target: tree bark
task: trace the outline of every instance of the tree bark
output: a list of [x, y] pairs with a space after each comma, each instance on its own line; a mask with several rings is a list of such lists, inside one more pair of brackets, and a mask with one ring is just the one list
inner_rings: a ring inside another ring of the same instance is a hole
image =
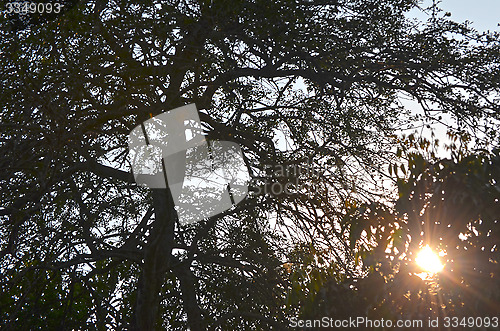
[[174, 226], [177, 216], [174, 207], [174, 203], [169, 189], [153, 189], [153, 201], [155, 212], [155, 219], [149, 236], [142, 267], [142, 272], [139, 279], [133, 320], [132, 325], [132, 330], [145, 331], [159, 329], [161, 326], [157, 324], [159, 320], [160, 291], [164, 281], [165, 275], [170, 266], [170, 260], [173, 243]]
[[202, 312], [198, 304], [198, 300], [196, 294], [196, 290], [198, 287], [196, 283], [196, 280], [192, 273], [190, 269], [190, 265], [182, 265], [178, 268], [174, 268], [174, 272], [180, 283], [181, 290], [184, 310], [186, 311], [188, 322], [189, 327], [191, 331], [199, 331], [206, 330], [203, 319]]

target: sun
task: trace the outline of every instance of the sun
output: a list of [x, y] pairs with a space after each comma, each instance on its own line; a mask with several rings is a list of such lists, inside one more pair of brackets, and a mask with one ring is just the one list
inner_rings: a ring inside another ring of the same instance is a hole
[[423, 247], [417, 255], [415, 259], [416, 264], [423, 269], [426, 273], [431, 274], [435, 274], [443, 270], [444, 266], [441, 261], [438, 255], [427, 245]]

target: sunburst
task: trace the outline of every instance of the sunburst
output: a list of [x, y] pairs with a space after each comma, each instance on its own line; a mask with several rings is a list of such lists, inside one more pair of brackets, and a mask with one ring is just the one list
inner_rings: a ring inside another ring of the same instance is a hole
[[417, 255], [415, 259], [416, 264], [422, 269], [426, 277], [434, 275], [438, 273], [443, 270], [444, 266], [441, 261], [439, 255], [432, 250], [428, 245], [424, 246]]

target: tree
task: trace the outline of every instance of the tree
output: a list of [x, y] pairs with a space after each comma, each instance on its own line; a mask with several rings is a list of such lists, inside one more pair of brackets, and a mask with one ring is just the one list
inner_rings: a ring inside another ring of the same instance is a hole
[[[427, 120], [438, 120], [439, 113], [449, 113], [465, 128], [484, 129], [488, 136], [495, 132], [490, 120], [498, 117], [498, 39], [497, 34], [481, 34], [437, 15], [420, 25], [405, 18], [405, 13], [417, 5], [415, 0], [354, 1], [188, 1], [82, 1], [57, 18], [25, 23], [23, 30], [3, 17], [0, 60], [2, 64], [0, 172], [1, 192], [1, 324], [7, 329], [19, 328], [138, 329], [262, 329], [286, 327], [288, 317], [304, 308], [302, 295], [313, 301], [320, 286], [329, 276], [340, 280], [363, 276], [358, 257], [364, 244], [363, 227], [353, 216], [359, 205], [389, 195], [379, 184], [386, 164], [398, 156], [391, 152], [399, 126], [416, 122], [399, 101], [403, 93], [416, 99], [422, 106]], [[208, 138], [236, 141], [242, 148], [249, 171], [255, 179], [249, 199], [227, 212], [189, 226], [179, 225], [169, 190], [149, 190], [135, 185], [127, 158], [127, 133], [150, 117], [189, 103], [196, 103]], [[302, 184], [289, 193], [272, 191], [272, 185], [291, 182]], [[289, 149], [275, 141], [284, 136]], [[307, 171], [276, 171], [282, 167]]]
[[406, 211], [408, 218], [408, 231], [412, 239], [410, 245], [416, 246], [421, 241], [446, 253], [446, 268], [439, 276], [438, 287], [439, 302], [445, 306], [448, 314], [458, 316], [494, 316], [500, 310], [498, 304], [500, 296], [497, 284], [499, 253], [498, 255], [500, 205], [499, 200], [500, 158], [497, 150], [492, 153], [481, 151], [475, 153], [459, 150], [452, 159], [444, 159], [437, 162], [428, 162], [419, 155], [413, 155], [410, 161], [412, 167], [407, 183], [400, 183], [401, 198], [397, 209]]
[[[397, 230], [383, 232], [387, 235], [376, 239], [376, 246], [371, 250], [364, 252], [363, 260], [369, 268], [368, 275], [360, 279], [327, 282], [310, 305], [314, 314], [307, 317], [329, 316], [356, 317], [362, 310], [370, 319], [403, 320], [419, 320], [440, 319], [440, 329], [446, 329], [444, 324], [445, 318], [458, 318], [457, 325], [472, 327], [494, 327], [492, 319], [499, 312], [498, 269], [498, 226], [500, 211], [499, 197], [500, 161], [498, 149], [491, 152], [482, 150], [471, 151], [462, 143], [460, 148], [452, 147], [452, 158], [426, 158], [425, 154], [413, 151], [408, 153], [408, 173], [398, 180], [399, 198], [394, 208], [380, 204], [361, 207], [364, 224], [375, 228], [380, 224]], [[422, 274], [422, 269], [415, 264], [415, 253], [426, 244], [435, 250], [443, 252], [444, 270], [436, 275]], [[477, 317], [489, 319], [480, 320], [484, 325], [476, 324]], [[455, 141], [460, 137], [452, 135]]]

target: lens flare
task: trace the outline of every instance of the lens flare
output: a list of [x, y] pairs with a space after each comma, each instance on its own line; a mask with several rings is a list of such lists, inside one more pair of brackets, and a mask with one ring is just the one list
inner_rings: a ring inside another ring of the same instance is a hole
[[443, 270], [444, 266], [441, 261], [438, 255], [427, 245], [418, 253], [415, 259], [416, 264], [420, 267], [426, 272], [432, 274], [438, 273]]

